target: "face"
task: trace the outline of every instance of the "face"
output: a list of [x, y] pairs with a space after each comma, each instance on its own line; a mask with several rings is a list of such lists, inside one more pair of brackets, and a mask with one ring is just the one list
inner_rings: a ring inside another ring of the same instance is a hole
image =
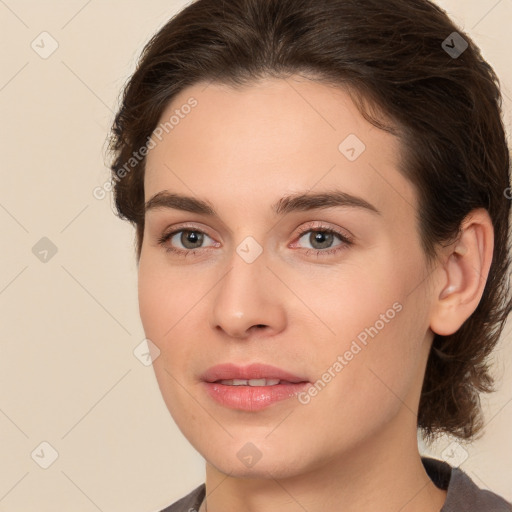
[[429, 343], [429, 278], [417, 228], [417, 196], [411, 183], [398, 171], [401, 149], [398, 139], [366, 122], [345, 91], [296, 77], [289, 79], [270, 79], [237, 89], [219, 84], [197, 84], [182, 91], [162, 114], [161, 123], [170, 121], [166, 130], [155, 130], [147, 159], [145, 181], [146, 219], [139, 269], [139, 305], [145, 334], [161, 351], [153, 363], [162, 396], [176, 423], [194, 447], [216, 468], [233, 476], [258, 475], [290, 476], [306, 472], [368, 446], [403, 441], [405, 434], [416, 436], [416, 410]]

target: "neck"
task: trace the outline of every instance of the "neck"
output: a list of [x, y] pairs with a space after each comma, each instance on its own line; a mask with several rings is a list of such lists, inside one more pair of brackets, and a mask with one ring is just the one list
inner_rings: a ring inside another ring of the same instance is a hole
[[429, 478], [423, 466], [417, 445], [416, 426], [412, 424], [413, 416], [408, 410], [404, 410], [404, 415], [410, 414], [412, 420], [396, 417], [397, 422], [403, 426], [406, 420], [409, 434], [404, 437], [404, 432], [398, 431], [390, 424], [388, 429], [347, 453], [333, 456], [331, 460], [321, 466], [291, 477], [276, 479], [268, 472], [269, 478], [237, 478], [226, 475], [207, 462], [206, 468], [206, 497], [200, 511], [211, 512], [232, 512], [243, 510], [250, 512], [297, 512], [305, 510], [309, 512], [324, 512], [328, 510], [342, 510], [346, 512], [397, 512], [439, 512], [444, 504], [447, 492], [437, 488]]

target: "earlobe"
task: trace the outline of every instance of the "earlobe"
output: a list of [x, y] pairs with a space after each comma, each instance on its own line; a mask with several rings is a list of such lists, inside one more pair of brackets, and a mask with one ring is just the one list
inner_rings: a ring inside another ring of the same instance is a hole
[[443, 250], [442, 256], [443, 260], [440, 277], [437, 281], [431, 313], [430, 326], [433, 332], [446, 336], [455, 333], [475, 310], [482, 297], [492, 260], [494, 241], [494, 233], [491, 219], [486, 209], [478, 209], [471, 212], [462, 222], [460, 235], [456, 242]]

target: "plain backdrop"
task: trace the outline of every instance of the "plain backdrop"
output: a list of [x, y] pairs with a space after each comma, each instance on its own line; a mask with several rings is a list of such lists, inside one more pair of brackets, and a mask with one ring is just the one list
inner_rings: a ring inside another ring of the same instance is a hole
[[[175, 0], [46, 0], [0, 0], [0, 39], [2, 62], [0, 73], [1, 178], [0, 197], [1, 254], [0, 285], [0, 511], [149, 512], [161, 509], [204, 481], [204, 462], [181, 434], [164, 405], [152, 369], [135, 356], [144, 336], [138, 313], [136, 267], [131, 226], [115, 217], [110, 195], [99, 201], [91, 192], [110, 178], [104, 159], [105, 143], [122, 85], [133, 70], [144, 43], [186, 2]], [[445, 437], [428, 453], [454, 460], [479, 485], [512, 500], [512, 349], [509, 323], [495, 355], [494, 369], [500, 391], [483, 399], [487, 423], [484, 438], [464, 448]], [[439, 0], [461, 28], [469, 33], [500, 76], [505, 98], [505, 121], [510, 135], [512, 100], [512, 0]]]

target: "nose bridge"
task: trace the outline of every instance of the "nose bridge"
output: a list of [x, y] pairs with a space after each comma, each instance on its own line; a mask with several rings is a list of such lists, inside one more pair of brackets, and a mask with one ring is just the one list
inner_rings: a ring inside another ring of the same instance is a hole
[[228, 334], [235, 337], [245, 337], [254, 325], [266, 326], [274, 330], [280, 330], [283, 326], [285, 318], [282, 302], [279, 298], [279, 289], [269, 281], [276, 279], [267, 267], [268, 261], [262, 247], [253, 239], [247, 237], [236, 248], [229, 262], [229, 270], [220, 281], [214, 298], [211, 323], [213, 328], [220, 328]]

